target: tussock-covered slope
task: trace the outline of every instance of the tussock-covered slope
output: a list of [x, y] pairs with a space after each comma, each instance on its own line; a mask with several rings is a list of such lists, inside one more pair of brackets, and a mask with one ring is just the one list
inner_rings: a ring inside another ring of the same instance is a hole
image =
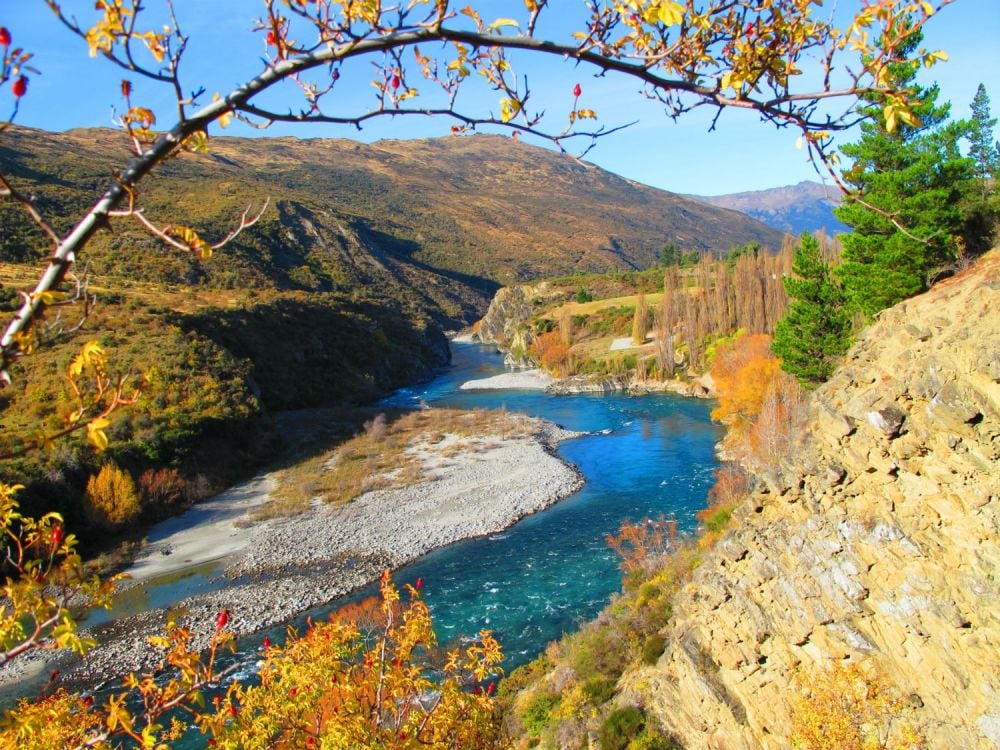
[[[166, 164], [141, 187], [147, 216], [162, 223], [188, 223], [214, 238], [225, 231], [248, 203], [270, 196], [276, 204], [255, 233], [247, 233], [207, 269], [191, 259], [172, 259], [176, 273], [196, 280], [229, 271], [232, 283], [275, 283], [285, 286], [336, 285], [351, 264], [339, 257], [310, 257], [302, 248], [314, 245], [316, 236], [359, 235], [365, 248], [425, 292], [450, 285], [470, 289], [482, 315], [496, 286], [545, 276], [649, 267], [668, 241], [686, 249], [724, 251], [753, 240], [776, 250], [783, 234], [744, 215], [629, 181], [561, 154], [499, 136], [479, 135], [417, 140], [389, 140], [366, 144], [341, 139], [213, 138], [207, 155], [184, 154]], [[111, 173], [129, 160], [124, 136], [111, 130], [77, 130], [59, 134], [16, 128], [5, 134], [0, 159], [19, 185], [37, 189], [43, 209], [68, 221], [95, 198]], [[4, 261], [30, 254], [30, 227], [16, 215], [0, 214], [7, 226], [0, 229]], [[128, 262], [119, 253], [100, 252], [105, 264]], [[136, 263], [129, 272], [145, 270]]]
[[627, 677], [628, 695], [645, 705], [687, 748], [789, 748], [794, 697], [836, 665], [857, 663], [864, 674], [881, 674], [908, 706], [905, 719], [923, 735], [929, 748], [1000, 748], [1000, 255], [995, 251], [973, 269], [887, 311], [863, 334], [841, 369], [815, 395], [807, 440], [785, 469], [736, 513], [732, 532], [710, 553], [675, 601], [666, 650], [659, 662]]

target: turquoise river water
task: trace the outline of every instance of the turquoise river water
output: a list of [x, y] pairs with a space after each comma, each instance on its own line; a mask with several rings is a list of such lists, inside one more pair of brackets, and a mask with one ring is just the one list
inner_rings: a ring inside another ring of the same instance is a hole
[[[561, 443], [558, 454], [578, 467], [587, 481], [580, 491], [550, 508], [527, 518], [500, 534], [459, 542], [434, 552], [395, 573], [397, 582], [424, 581], [424, 594], [442, 644], [474, 634], [485, 628], [493, 630], [507, 655], [503, 666], [508, 672], [535, 657], [550, 642], [597, 614], [620, 587], [618, 559], [603, 539], [619, 529], [623, 520], [675, 515], [682, 531], [694, 529], [696, 512], [702, 508], [717, 464], [713, 447], [722, 434], [709, 420], [710, 402], [667, 394], [637, 396], [581, 394], [557, 395], [525, 390], [460, 390], [461, 383], [505, 372], [501, 357], [493, 348], [467, 344], [453, 344], [453, 365], [429, 383], [401, 390], [381, 403], [398, 407], [505, 408], [510, 411], [541, 417], [587, 435]], [[309, 613], [316, 620], [344, 601]], [[354, 600], [374, 593], [373, 586], [349, 598]], [[270, 632], [273, 641], [284, 630]]]

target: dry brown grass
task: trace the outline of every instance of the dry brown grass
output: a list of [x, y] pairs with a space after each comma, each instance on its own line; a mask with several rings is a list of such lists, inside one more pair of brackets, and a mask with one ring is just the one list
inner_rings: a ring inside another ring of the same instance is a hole
[[331, 451], [314, 456], [278, 472], [276, 489], [272, 494], [272, 500], [257, 513], [258, 519], [304, 512], [315, 498], [331, 503], [346, 503], [368, 491], [405, 486], [432, 479], [434, 466], [443, 459], [452, 459], [464, 453], [480, 453], [499, 446], [503, 441], [537, 434], [539, 427], [537, 420], [502, 410], [470, 411], [433, 409], [410, 412], [390, 422], [382, 414], [366, 423], [363, 430]]
[[[546, 311], [538, 317], [559, 320], [564, 314], [575, 315], [591, 315], [605, 309], [626, 306], [636, 306], [636, 294], [596, 300], [585, 303], [569, 302]], [[662, 297], [662, 293], [650, 293], [644, 295], [647, 307], [655, 307]]]

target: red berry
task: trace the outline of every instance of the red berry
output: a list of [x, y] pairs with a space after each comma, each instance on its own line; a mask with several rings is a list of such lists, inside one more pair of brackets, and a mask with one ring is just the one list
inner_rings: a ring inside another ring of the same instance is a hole
[[226, 626], [228, 622], [229, 616], [228, 610], [224, 609], [218, 613], [216, 620], [216, 631], [220, 630]]
[[9, 46], [11, 42], [11, 37], [10, 33], [6, 27], [0, 27], [0, 46]]
[[579, 97], [582, 93], [582, 89], [579, 83], [578, 83], [574, 86], [573, 91], [574, 98], [575, 97]]
[[495, 683], [490, 682], [487, 688], [487, 694], [491, 695], [494, 693], [495, 689]]
[[398, 89], [401, 83], [399, 75], [393, 75], [391, 79], [391, 86], [394, 91]]
[[274, 31], [269, 31], [266, 36], [266, 44], [269, 46], [277, 46], [277, 38]]
[[262, 644], [263, 648], [265, 651], [269, 649], [271, 645], [271, 643], [269, 637], [265, 637], [263, 640]]
[[422, 589], [423, 584], [423, 580], [422, 577], [418, 577], [416, 580], [415, 584], [415, 588], [418, 590]]
[[296, 687], [292, 687], [289, 691], [289, 695], [294, 697], [297, 693], [297, 689]]
[[12, 92], [16, 98], [20, 98], [24, 96], [27, 90], [28, 79], [22, 75], [16, 80], [12, 86]]
[[216, 740], [210, 738], [209, 740], [208, 738], [207, 744], [208, 746], [213, 747], [217, 745], [217, 744]]
[[63, 531], [62, 527], [57, 525], [52, 528], [50, 533], [50, 537], [51, 543], [53, 547], [58, 547], [61, 543], [63, 539]]
[[755, 34], [755, 28], [753, 24], [749, 23], [746, 25], [745, 34], [751, 37]]
[[236, 705], [232, 704], [230, 704], [229, 709], [231, 716], [236, 717], [238, 714], [238, 709]]

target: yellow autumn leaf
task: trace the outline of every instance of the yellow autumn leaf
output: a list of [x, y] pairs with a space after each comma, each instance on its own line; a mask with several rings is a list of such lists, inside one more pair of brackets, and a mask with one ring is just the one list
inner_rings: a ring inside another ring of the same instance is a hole
[[50, 305], [66, 298], [66, 293], [50, 290], [31, 294], [31, 299], [45, 305]]
[[111, 424], [107, 418], [100, 417], [87, 424], [87, 440], [97, 451], [102, 452], [108, 447], [109, 441], [104, 429]]
[[501, 18], [492, 22], [488, 27], [488, 31], [493, 31], [505, 27], [510, 27], [519, 28], [519, 24], [516, 20], [508, 18]]
[[892, 103], [885, 105], [883, 112], [885, 120], [885, 124], [887, 132], [893, 132], [896, 127], [896, 105]]
[[659, 7], [657, 13], [657, 19], [665, 26], [679, 25], [682, 21], [684, 16], [684, 10], [682, 6], [671, 0], [665, 0]]
[[[222, 128], [226, 128], [230, 124], [232, 117], [232, 112], [228, 110], [218, 116], [217, 121]], [[221, 100], [220, 94], [216, 93], [213, 97], [213, 102], [217, 102]]]
[[208, 153], [208, 137], [206, 131], [200, 130], [188, 136], [182, 143], [182, 148], [188, 152], [197, 153]]
[[502, 122], [507, 123], [520, 111], [520, 104], [514, 100], [505, 97], [500, 100], [501, 112], [501, 118]]
[[742, 80], [736, 72], [732, 71], [727, 71], [723, 76], [720, 84], [722, 89], [732, 88], [733, 90], [738, 92], [742, 84]]

